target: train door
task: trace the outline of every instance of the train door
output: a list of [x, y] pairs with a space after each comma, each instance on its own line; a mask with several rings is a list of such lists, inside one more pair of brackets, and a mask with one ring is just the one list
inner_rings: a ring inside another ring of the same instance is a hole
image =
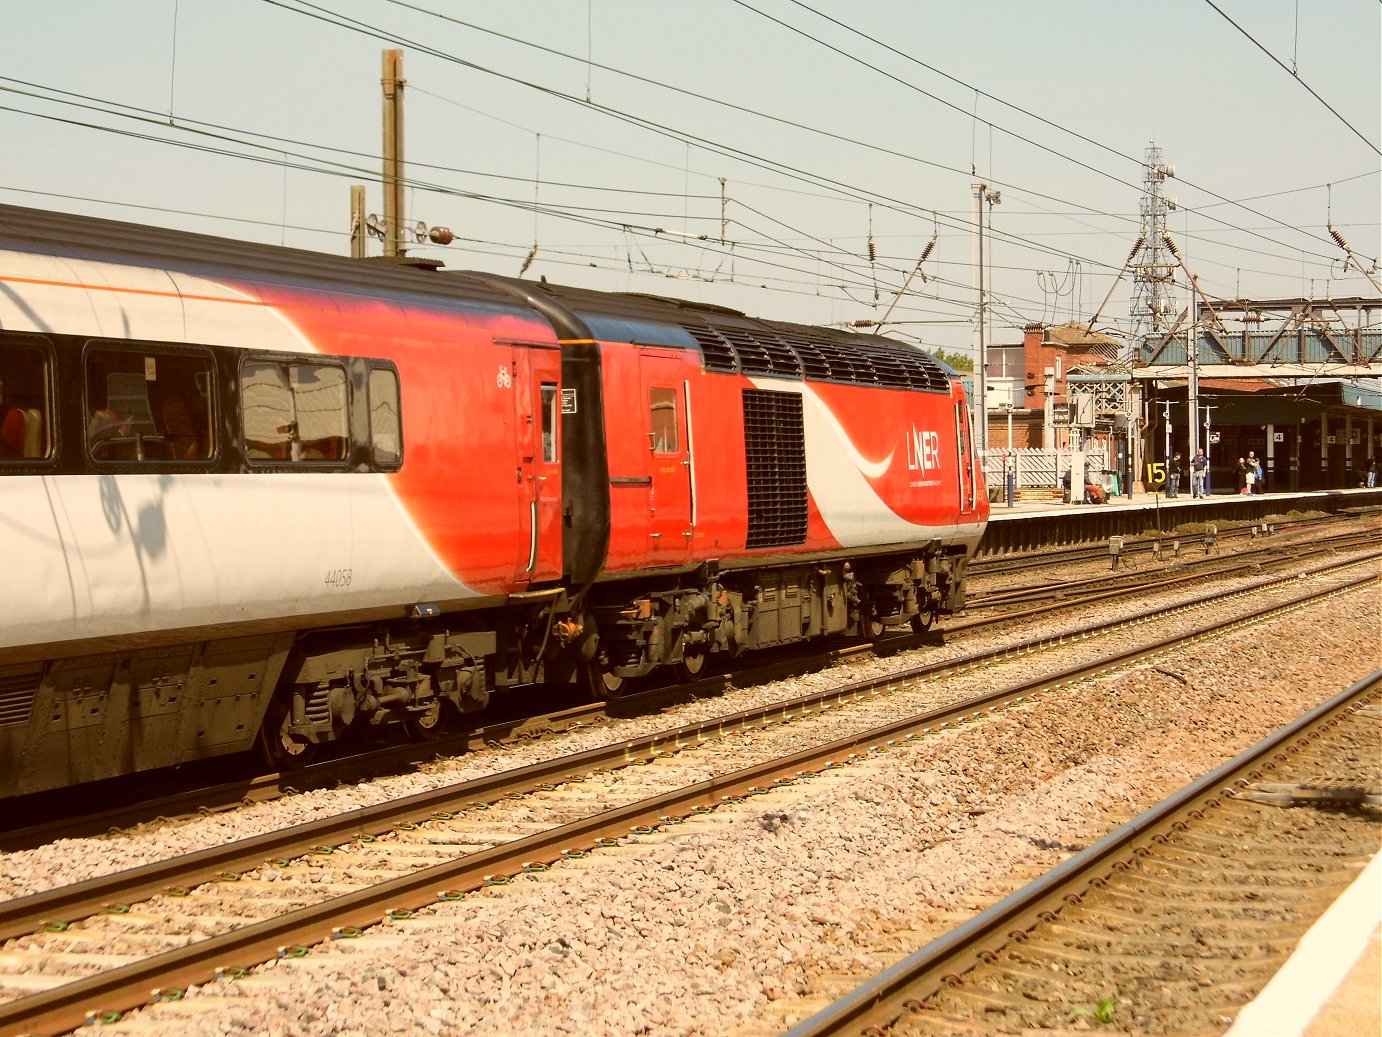
[[652, 564], [672, 564], [683, 562], [689, 557], [692, 529], [691, 459], [688, 432], [688, 390], [684, 378], [684, 368], [679, 354], [665, 355], [644, 351], [640, 358], [642, 397], [647, 423], [647, 448], [650, 474], [648, 535], [649, 549], [647, 556]]
[[957, 440], [957, 460], [959, 500], [961, 516], [976, 511], [980, 479], [976, 472], [977, 459], [973, 447], [968, 409], [961, 398], [955, 401], [955, 413]]
[[519, 507], [519, 553], [514, 574], [518, 583], [551, 581], [561, 577], [562, 563], [561, 489], [559, 401], [560, 351], [555, 348], [522, 346], [514, 348], [512, 367]]

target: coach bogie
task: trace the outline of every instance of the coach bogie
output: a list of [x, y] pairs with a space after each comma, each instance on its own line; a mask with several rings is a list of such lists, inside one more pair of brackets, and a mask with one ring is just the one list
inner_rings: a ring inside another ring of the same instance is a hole
[[440, 633], [431, 638], [422, 666], [431, 674], [436, 697], [448, 701], [459, 713], [471, 713], [488, 706], [490, 689], [489, 670], [485, 660], [495, 654], [495, 635], [489, 632], [477, 632], [466, 634]]

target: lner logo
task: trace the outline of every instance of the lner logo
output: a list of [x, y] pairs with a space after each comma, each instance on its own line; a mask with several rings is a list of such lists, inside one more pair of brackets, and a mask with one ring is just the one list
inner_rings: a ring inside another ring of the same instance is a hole
[[925, 472], [941, 467], [938, 433], [931, 431], [919, 431], [913, 426], [907, 440], [908, 470]]

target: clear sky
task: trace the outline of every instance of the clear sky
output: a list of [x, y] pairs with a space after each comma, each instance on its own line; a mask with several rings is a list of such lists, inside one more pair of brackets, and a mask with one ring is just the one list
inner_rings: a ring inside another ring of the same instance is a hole
[[[1382, 4], [1375, 0], [991, 0], [983, 5], [932, 0], [322, 0], [3, 0], [5, 32], [0, 33], [0, 201], [347, 254], [350, 183], [368, 184], [368, 211], [380, 214], [381, 51], [404, 49], [409, 220], [452, 228], [454, 245], [410, 247], [452, 266], [518, 274], [536, 244], [526, 276], [603, 289], [675, 295], [810, 324], [881, 319], [933, 235], [937, 245], [891, 314], [891, 332], [934, 346], [968, 351], [973, 303], [971, 183], [980, 178], [1002, 193], [992, 216], [993, 342], [1016, 341], [1024, 323], [1091, 318], [1137, 238], [1145, 149], [1154, 142], [1178, 174], [1166, 187], [1179, 203], [1167, 225], [1205, 290], [1217, 297], [1376, 296], [1324, 230], [1331, 220], [1360, 255], [1376, 260], [1382, 219]], [[1108, 331], [1131, 330], [1127, 280], [1099, 319]]]

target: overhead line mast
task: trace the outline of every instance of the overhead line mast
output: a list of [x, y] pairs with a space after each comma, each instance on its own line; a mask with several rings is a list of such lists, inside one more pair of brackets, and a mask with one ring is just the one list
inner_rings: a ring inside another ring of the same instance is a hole
[[1175, 167], [1163, 163], [1161, 149], [1154, 144], [1148, 144], [1144, 165], [1144, 192], [1141, 202], [1141, 256], [1133, 265], [1135, 291], [1130, 310], [1140, 335], [1166, 332], [1175, 319], [1174, 310], [1176, 301], [1171, 291], [1178, 262], [1165, 256], [1166, 214], [1177, 207], [1176, 199], [1161, 195], [1162, 183], [1175, 176]]

